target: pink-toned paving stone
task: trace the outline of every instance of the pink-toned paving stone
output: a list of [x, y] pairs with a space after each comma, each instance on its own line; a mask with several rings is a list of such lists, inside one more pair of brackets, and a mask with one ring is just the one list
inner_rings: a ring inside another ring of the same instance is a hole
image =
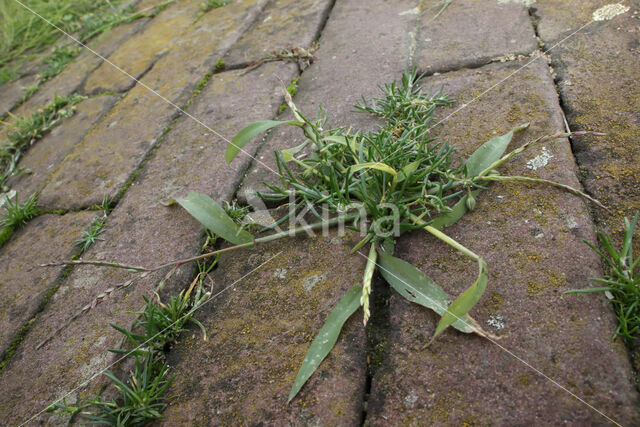
[[[502, 337], [497, 342], [448, 330], [429, 347], [424, 348], [436, 326], [438, 317], [394, 294], [389, 301], [390, 320], [386, 356], [373, 379], [368, 418], [370, 425], [428, 423], [432, 425], [470, 424], [587, 425], [610, 423], [598, 411], [626, 426], [639, 423], [638, 402], [624, 345], [612, 339], [616, 319], [606, 298], [563, 295], [566, 290], [591, 286], [588, 278], [601, 276], [600, 260], [581, 240], [595, 243], [595, 235], [586, 204], [576, 196], [549, 187], [511, 184], [493, 185], [479, 196], [476, 209], [444, 232], [487, 260], [490, 273], [487, 292], [471, 313], [486, 330]], [[563, 123], [552, 79], [544, 61], [538, 60], [473, 103], [472, 99], [523, 65], [519, 62], [492, 65], [477, 69], [450, 73], [425, 81], [425, 86], [442, 85], [458, 102], [438, 114], [442, 119], [465, 103], [467, 107], [445, 121], [440, 133], [467, 154], [484, 141], [523, 122], [531, 122], [530, 128], [512, 143], [511, 149], [541, 135], [562, 131]], [[473, 282], [477, 269], [475, 263], [421, 231], [400, 238], [395, 254], [417, 266], [454, 297]], [[502, 169], [505, 173], [540, 177], [579, 187], [569, 142], [563, 139], [530, 149]], [[585, 400], [592, 408], [572, 396], [569, 392]]]
[[[168, 392], [170, 403], [162, 425], [358, 425], [361, 420], [366, 377], [366, 341], [359, 311], [347, 321], [336, 345], [295, 399], [287, 405], [288, 396], [300, 365], [308, 348], [333, 308], [344, 294], [361, 280], [365, 259], [349, 252], [360, 238], [355, 232], [341, 238], [336, 233], [323, 236], [290, 238], [261, 246], [253, 250], [223, 256], [213, 276], [216, 298], [202, 308], [200, 316], [209, 334], [206, 342], [197, 331], [188, 335], [168, 361], [180, 374]], [[241, 277], [260, 266], [258, 270], [245, 278]]]
[[537, 48], [537, 43], [527, 10], [520, 2], [507, 2], [501, 1], [479, 2], [475, 0], [461, 0], [463, 1], [448, 2], [446, 8], [442, 10], [443, 3], [434, 3], [427, 9], [423, 8], [416, 10], [420, 17], [420, 25], [416, 36], [414, 61], [419, 70], [429, 73], [446, 71], [466, 67], [477, 67], [488, 63], [495, 58], [510, 55], [526, 55], [531, 53]]
[[260, 59], [276, 51], [286, 48], [292, 48], [299, 47], [305, 49], [309, 49], [315, 39], [319, 36], [321, 27], [326, 19], [333, 2], [328, 0], [279, 0], [269, 4], [262, 12], [255, 22], [253, 27], [249, 29], [223, 58], [226, 66], [236, 66], [240, 64], [246, 64]]
[[62, 268], [44, 268], [39, 266], [54, 259], [68, 258], [79, 250], [74, 242], [81, 237], [82, 231], [86, 230], [96, 216], [96, 212], [68, 213], [62, 216], [52, 215], [43, 215], [31, 221], [22, 229], [16, 232], [12, 237], [0, 250], [0, 318], [0, 356], [4, 353], [20, 328], [33, 317], [48, 291], [55, 286], [55, 279], [62, 273]]
[[202, 77], [214, 67], [215, 60], [226, 52], [253, 20], [263, 5], [259, 2], [244, 0], [211, 10], [184, 33], [174, 49], [160, 59], [141, 81], [120, 100], [103, 119], [94, 126], [85, 138], [65, 160], [43, 192], [41, 203], [46, 206], [63, 207], [79, 207], [100, 203], [104, 196], [115, 197], [177, 114], [176, 106], [184, 106]]
[[[77, 267], [61, 285], [0, 377], [0, 389], [9, 391], [0, 406], [0, 418], [18, 424], [102, 371], [111, 359], [106, 349], [119, 346], [120, 336], [109, 324], [129, 325], [133, 319], [131, 312], [140, 310], [143, 303], [141, 295], [150, 296], [164, 273], [140, 281], [125, 291], [113, 293], [110, 298], [74, 321], [40, 349], [34, 349], [82, 308], [100, 294], [131, 277], [131, 273], [120, 270], [90, 267]], [[172, 259], [181, 259], [199, 254], [202, 246], [202, 229], [199, 223], [178, 206], [167, 207], [162, 204], [168, 197], [181, 196], [196, 190], [206, 192], [218, 200], [231, 197], [233, 184], [239, 181], [243, 170], [234, 165], [226, 166], [223, 156], [226, 144], [190, 118], [183, 117], [158, 150], [109, 217], [101, 240], [83, 256], [88, 259], [100, 259], [138, 265], [154, 266]], [[273, 116], [282, 100], [274, 74], [292, 78], [296, 71], [293, 64], [268, 64], [245, 74], [239, 71], [214, 75], [190, 109], [209, 126], [231, 134], [240, 130], [239, 116], [252, 120]], [[167, 284], [163, 294], [174, 295], [193, 280], [196, 265], [190, 264], [181, 268]], [[102, 382], [96, 380], [72, 395], [71, 399], [94, 396]], [[255, 105], [245, 102], [246, 98], [259, 100]]]
[[6, 183], [10, 188], [27, 197], [31, 194], [42, 191], [50, 176], [64, 159], [84, 137], [91, 126], [103, 116], [115, 103], [118, 99], [118, 95], [108, 95], [85, 100], [76, 106], [77, 110], [71, 118], [66, 119], [28, 149], [18, 163], [18, 167], [24, 168], [30, 172], [9, 178]]

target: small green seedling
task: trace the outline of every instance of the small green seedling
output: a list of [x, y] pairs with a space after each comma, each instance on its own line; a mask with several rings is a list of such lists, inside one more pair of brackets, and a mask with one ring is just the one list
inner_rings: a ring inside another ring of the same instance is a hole
[[88, 230], [82, 232], [82, 235], [80, 239], [76, 240], [76, 245], [80, 247], [81, 251], [84, 252], [93, 244], [97, 241], [105, 239], [98, 237], [102, 234], [106, 219], [105, 217], [101, 217], [95, 219], [90, 226]]

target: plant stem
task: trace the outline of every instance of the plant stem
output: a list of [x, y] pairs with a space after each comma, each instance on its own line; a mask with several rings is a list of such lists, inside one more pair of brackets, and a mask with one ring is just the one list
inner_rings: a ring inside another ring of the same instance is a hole
[[374, 243], [371, 243], [366, 265], [363, 276], [363, 281], [361, 301], [361, 305], [363, 308], [364, 315], [363, 318], [363, 323], [365, 327], [370, 317], [369, 298], [371, 291], [371, 286], [373, 274], [375, 270], [377, 258], [377, 252]]
[[477, 178], [478, 180], [495, 181], [501, 181], [506, 182], [511, 181], [535, 183], [541, 183], [560, 188], [570, 193], [584, 198], [590, 201], [606, 211], [610, 210], [596, 199], [595, 199], [583, 192], [570, 186], [556, 182], [539, 178], [535, 178], [522, 176], [483, 176]]

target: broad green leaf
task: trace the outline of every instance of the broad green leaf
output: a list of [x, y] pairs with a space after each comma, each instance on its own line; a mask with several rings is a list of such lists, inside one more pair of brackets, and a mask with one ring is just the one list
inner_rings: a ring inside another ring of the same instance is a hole
[[399, 174], [398, 181], [398, 183], [401, 182], [409, 176], [414, 172], [416, 171], [421, 162], [419, 161], [415, 161], [408, 164], [404, 167], [402, 169]]
[[360, 300], [362, 289], [359, 284], [353, 286], [341, 299], [329, 315], [326, 322], [312, 343], [299, 370], [288, 399], [288, 403], [294, 398], [302, 387], [329, 353], [335, 344], [342, 328], [347, 319], [360, 307]]
[[[442, 288], [425, 275], [419, 270], [407, 262], [400, 259], [379, 251], [379, 264], [381, 273], [384, 279], [389, 283], [391, 287], [408, 300], [435, 311], [438, 315], [442, 316], [446, 311], [450, 298]], [[456, 329], [465, 333], [471, 333], [476, 331], [474, 324], [458, 320], [451, 325]]]
[[[444, 214], [437, 218], [432, 222], [429, 225], [439, 230], [445, 227], [452, 225], [465, 215], [464, 214], [468, 211], [467, 207], [466, 202], [468, 195], [465, 195], [453, 206], [451, 211]], [[472, 193], [473, 197], [475, 197], [479, 194], [480, 190], [474, 190]]]
[[375, 162], [368, 162], [366, 163], [362, 163], [355, 165], [351, 166], [351, 172], [355, 172], [364, 169], [374, 169], [382, 171], [391, 174], [395, 178], [397, 177], [397, 173], [394, 169], [387, 165], [383, 163]]
[[227, 148], [225, 155], [225, 159], [227, 163], [230, 163], [241, 150], [243, 146], [253, 138], [259, 134], [277, 126], [284, 124], [299, 126], [303, 126], [305, 124], [297, 121], [281, 121], [265, 120], [255, 122], [248, 125], [236, 134]]
[[488, 270], [485, 262], [481, 259], [479, 259], [480, 272], [477, 280], [454, 301], [443, 315], [430, 342], [431, 342], [442, 332], [449, 326], [465, 317], [470, 310], [474, 307], [485, 291], [488, 279]]
[[515, 132], [524, 129], [528, 125], [523, 125], [515, 128], [503, 135], [494, 138], [486, 142], [475, 151], [465, 162], [469, 177], [474, 177], [501, 158], [509, 144]]
[[282, 159], [286, 162], [288, 162], [292, 160], [294, 155], [298, 153], [300, 151], [307, 145], [308, 145], [309, 140], [307, 140], [300, 145], [287, 149], [281, 151], [282, 157]]
[[206, 228], [228, 241], [234, 244], [243, 244], [253, 242], [253, 236], [234, 222], [226, 213], [224, 209], [209, 197], [201, 193], [191, 192], [184, 198], [175, 199], [177, 202], [202, 224]]

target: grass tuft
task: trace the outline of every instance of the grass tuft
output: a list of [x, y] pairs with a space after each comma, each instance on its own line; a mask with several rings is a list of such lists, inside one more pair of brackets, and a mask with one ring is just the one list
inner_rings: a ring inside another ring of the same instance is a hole
[[12, 229], [14, 230], [26, 224], [31, 219], [39, 215], [39, 209], [37, 205], [38, 194], [34, 194], [23, 203], [21, 205], [18, 200], [18, 195], [16, 194], [14, 202], [10, 198], [6, 197], [4, 205], [4, 212], [2, 217], [0, 220], [0, 227]]

